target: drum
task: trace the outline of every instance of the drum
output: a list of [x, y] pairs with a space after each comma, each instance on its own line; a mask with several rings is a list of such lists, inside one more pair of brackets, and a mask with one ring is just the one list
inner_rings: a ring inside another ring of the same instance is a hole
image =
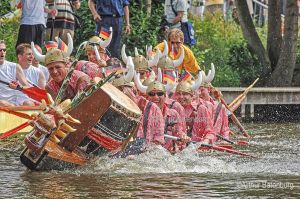
[[109, 83], [106, 83], [95, 93], [85, 101], [69, 113], [71, 115], [75, 118], [81, 121], [81, 125], [72, 125], [72, 127], [77, 129], [77, 131], [68, 135], [63, 141], [62, 146], [71, 151], [77, 147], [86, 135], [100, 145], [110, 150], [114, 149], [120, 146], [124, 141], [128, 139], [131, 134], [134, 133], [138, 126], [142, 113], [138, 106], [134, 102], [118, 89]]
[[140, 110], [137, 105], [124, 94], [110, 84], [105, 84], [102, 88], [105, 94], [109, 96], [110, 101], [110, 105], [107, 110], [92, 129], [88, 132], [88, 137], [93, 140], [106, 149], [111, 150], [118, 148], [124, 141], [128, 139], [130, 135], [136, 131], [139, 125], [140, 119], [142, 114]]
[[46, 155], [52, 158], [81, 165], [87, 161], [86, 153], [78, 147], [83, 140], [87, 137], [93, 140], [105, 148], [110, 150], [115, 149], [121, 145], [125, 141], [129, 140], [133, 134], [137, 131], [142, 113], [138, 106], [126, 95], [109, 83], [106, 83], [99, 89], [90, 96], [84, 100], [68, 113], [73, 117], [79, 120], [82, 124], [67, 123], [77, 131], [69, 133], [57, 144], [48, 139], [50, 132], [44, 132], [42, 142], [44, 143], [34, 142], [31, 135], [36, 131], [41, 132], [43, 129], [36, 126], [34, 130], [25, 138], [26, 148], [21, 155], [21, 160], [24, 165], [31, 169], [35, 169], [41, 160]]

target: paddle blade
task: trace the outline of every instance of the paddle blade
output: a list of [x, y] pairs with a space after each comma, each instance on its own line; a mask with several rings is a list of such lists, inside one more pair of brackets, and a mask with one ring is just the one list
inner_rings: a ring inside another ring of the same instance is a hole
[[7, 112], [7, 113], [15, 115], [19, 117], [32, 120], [33, 118], [33, 117], [25, 113], [15, 111], [11, 110], [8, 109], [4, 107], [0, 107], [0, 111]]
[[0, 135], [0, 140], [4, 139], [16, 133], [29, 125], [29, 121], [28, 121], [24, 123], [4, 133]]
[[242, 140], [238, 140], [236, 143], [239, 145], [247, 145], [250, 144], [246, 141]]
[[49, 101], [47, 95], [47, 91], [43, 89], [41, 89], [37, 87], [31, 87], [29, 88], [23, 88], [23, 92], [29, 96], [31, 98], [37, 101], [42, 102], [40, 101], [45, 100], [48, 105]]
[[229, 149], [233, 149], [233, 145], [229, 144], [217, 144], [216, 146], [225, 148]]
[[258, 158], [249, 154], [244, 153], [236, 150], [224, 148], [225, 147], [220, 147], [215, 145], [210, 147], [212, 148], [212, 149], [220, 151], [227, 152], [233, 154], [239, 155], [247, 157]]

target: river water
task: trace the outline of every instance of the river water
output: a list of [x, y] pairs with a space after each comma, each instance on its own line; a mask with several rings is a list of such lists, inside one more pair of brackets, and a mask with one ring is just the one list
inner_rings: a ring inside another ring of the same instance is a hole
[[239, 146], [235, 148], [259, 157], [255, 159], [215, 152], [195, 152], [195, 146], [192, 145], [179, 154], [171, 155], [161, 148], [152, 149], [132, 160], [120, 159], [110, 159], [106, 157], [101, 157], [86, 167], [58, 170], [29, 171], [19, 161], [19, 154], [22, 147], [18, 144], [0, 144], [0, 198], [122, 198], [239, 198], [300, 198], [300, 123], [268, 124], [250, 123], [244, 125], [254, 137], [250, 141], [248, 146]]

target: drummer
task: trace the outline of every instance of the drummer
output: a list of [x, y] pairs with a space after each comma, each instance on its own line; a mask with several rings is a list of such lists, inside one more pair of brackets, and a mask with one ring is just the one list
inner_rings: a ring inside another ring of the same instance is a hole
[[[45, 63], [45, 65], [48, 69], [51, 79], [46, 85], [46, 89], [54, 99], [57, 96], [63, 81], [68, 73], [68, 69], [66, 66], [66, 58], [70, 56], [72, 49], [69, 49], [68, 54], [65, 53], [61, 50], [56, 48], [52, 48], [44, 55], [40, 54], [32, 44], [33, 53], [35, 58], [40, 61]], [[73, 99], [78, 92], [82, 91], [91, 84], [91, 78], [83, 72], [76, 70], [74, 70], [69, 80], [69, 83], [63, 96], [61, 100], [68, 99]], [[69, 44], [68, 46], [73, 46]], [[71, 42], [73, 41], [68, 41]]]

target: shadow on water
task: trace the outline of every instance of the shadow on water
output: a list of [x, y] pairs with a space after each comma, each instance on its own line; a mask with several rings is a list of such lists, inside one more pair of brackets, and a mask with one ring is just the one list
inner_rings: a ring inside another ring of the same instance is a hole
[[195, 146], [191, 145], [187, 150], [173, 156], [161, 148], [154, 148], [130, 161], [125, 159], [109, 159], [105, 157], [99, 158], [89, 165], [81, 168], [66, 168], [62, 170], [50, 170], [35, 172], [28, 171], [19, 161], [18, 152], [12, 148], [0, 147], [0, 186], [0, 198], [84, 198], [139, 197], [144, 198], [163, 197], [176, 197], [184, 198], [199, 197], [238, 198], [255, 198], [259, 197], [274, 198], [300, 197], [300, 146], [300, 124], [291, 123], [279, 124], [275, 123], [265, 124], [250, 123], [245, 126], [253, 136], [248, 147], [240, 146], [235, 149], [256, 155], [259, 159], [248, 158], [216, 152], [196, 153]]

